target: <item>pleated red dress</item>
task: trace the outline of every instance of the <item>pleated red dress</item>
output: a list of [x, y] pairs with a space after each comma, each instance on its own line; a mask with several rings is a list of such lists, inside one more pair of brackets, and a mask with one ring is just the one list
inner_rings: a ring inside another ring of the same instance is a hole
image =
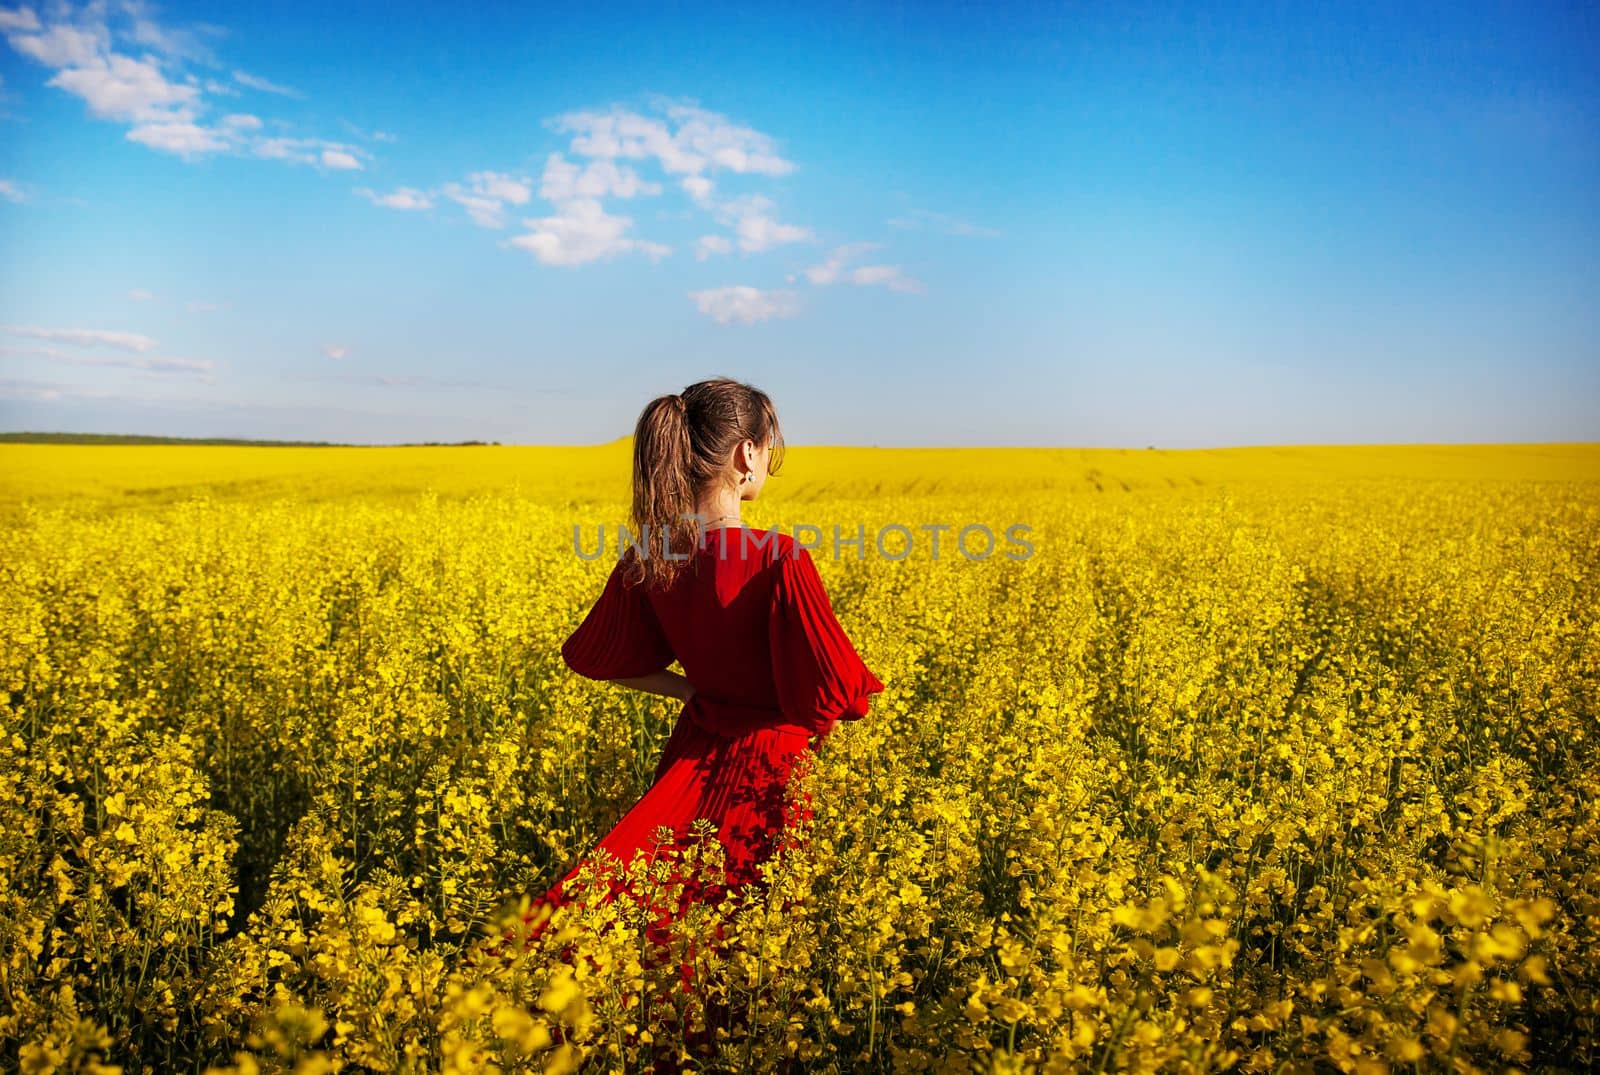
[[[869, 712], [869, 696], [884, 689], [842, 629], [809, 551], [782, 532], [752, 528], [722, 528], [709, 531], [671, 587], [661, 592], [627, 584], [620, 558], [595, 605], [561, 648], [564, 661], [575, 673], [597, 680], [635, 677], [663, 670], [676, 659], [696, 691], [681, 710], [648, 791], [597, 845], [625, 864], [656, 847], [658, 827], [672, 827], [679, 847], [695, 819], [710, 819], [726, 851], [726, 884], [758, 880], [760, 864], [770, 857], [785, 828], [786, 789], [796, 758], [840, 721], [860, 719]], [[555, 906], [565, 902], [563, 887], [577, 874], [577, 866], [534, 903]], [[719, 889], [724, 878], [702, 879]]]

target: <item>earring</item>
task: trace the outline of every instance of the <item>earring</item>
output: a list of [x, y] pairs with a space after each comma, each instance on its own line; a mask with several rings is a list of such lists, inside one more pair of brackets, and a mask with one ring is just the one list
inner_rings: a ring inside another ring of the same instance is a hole
[[746, 472], [745, 481], [753, 484], [754, 476], [753, 472]]

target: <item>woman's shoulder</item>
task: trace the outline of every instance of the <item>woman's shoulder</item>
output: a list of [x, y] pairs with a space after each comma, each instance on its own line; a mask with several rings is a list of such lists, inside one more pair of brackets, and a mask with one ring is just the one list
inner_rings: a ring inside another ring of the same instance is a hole
[[797, 541], [794, 536], [777, 529], [747, 528], [748, 539], [751, 549], [760, 549], [762, 566], [769, 567], [807, 555], [806, 546]]
[[723, 562], [717, 573], [723, 575], [730, 571], [747, 578], [752, 576], [776, 579], [778, 574], [807, 554], [805, 546], [792, 535], [775, 528], [767, 529], [748, 527], [722, 528], [716, 534], [716, 545], [708, 551], [709, 558]]

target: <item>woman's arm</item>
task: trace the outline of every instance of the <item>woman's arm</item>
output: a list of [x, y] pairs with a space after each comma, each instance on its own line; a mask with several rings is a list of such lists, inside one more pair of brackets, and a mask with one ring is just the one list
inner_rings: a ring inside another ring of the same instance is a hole
[[645, 676], [613, 679], [607, 681], [626, 687], [677, 699], [687, 702], [696, 689], [682, 674], [665, 669]]

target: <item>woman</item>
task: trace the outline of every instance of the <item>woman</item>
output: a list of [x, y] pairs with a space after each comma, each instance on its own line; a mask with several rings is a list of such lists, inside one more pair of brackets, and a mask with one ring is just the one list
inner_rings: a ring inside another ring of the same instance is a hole
[[[645, 552], [632, 545], [611, 572], [600, 597], [562, 647], [564, 662], [579, 675], [683, 700], [684, 704], [647, 793], [597, 845], [626, 866], [638, 853], [654, 854], [659, 826], [670, 826], [676, 838], [668, 847], [682, 847], [692, 821], [709, 819], [726, 850], [726, 884], [754, 882], [784, 829], [785, 791], [795, 760], [839, 721], [867, 715], [870, 695], [884, 690], [840, 627], [809, 551], [777, 531], [743, 527], [738, 506], [759, 496], [783, 449], [775, 409], [765, 393], [737, 381], [718, 377], [650, 402], [637, 421], [634, 444], [632, 523]], [[533, 905], [559, 906], [576, 867]], [[723, 878], [702, 878], [715, 891]], [[676, 658], [685, 674], [666, 670]]]

